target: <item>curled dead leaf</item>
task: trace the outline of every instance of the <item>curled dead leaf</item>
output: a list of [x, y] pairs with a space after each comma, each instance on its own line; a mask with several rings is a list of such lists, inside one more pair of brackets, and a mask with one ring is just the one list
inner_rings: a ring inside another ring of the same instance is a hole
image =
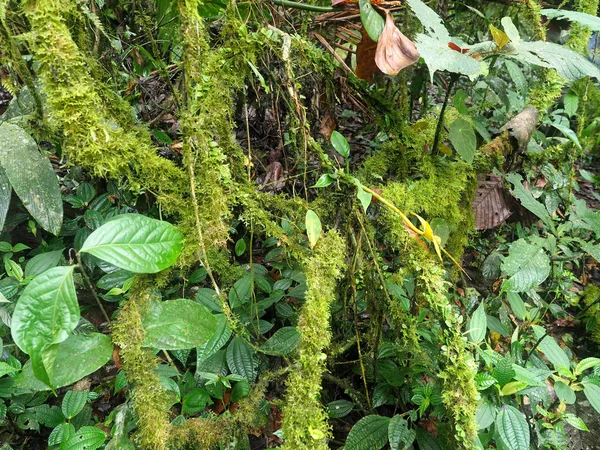
[[395, 26], [393, 16], [386, 10], [386, 22], [382, 33], [378, 41], [375, 56], [375, 61], [379, 69], [384, 73], [388, 75], [396, 75], [403, 69], [417, 62], [420, 56], [415, 44], [409, 39]]
[[356, 49], [356, 58], [357, 64], [355, 74], [360, 78], [372, 82], [374, 76], [377, 71], [377, 67], [375, 63], [375, 56], [377, 45], [377, 43], [371, 39], [363, 27], [362, 27], [361, 32], [362, 38]]

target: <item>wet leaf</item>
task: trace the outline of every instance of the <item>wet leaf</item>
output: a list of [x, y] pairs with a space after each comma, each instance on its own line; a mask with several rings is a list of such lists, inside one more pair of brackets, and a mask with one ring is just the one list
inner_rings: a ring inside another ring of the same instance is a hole
[[384, 73], [391, 76], [396, 75], [403, 69], [417, 62], [420, 56], [415, 44], [409, 39], [401, 33], [394, 23], [394, 19], [390, 13], [386, 11], [386, 19], [385, 26], [378, 42], [375, 57], [375, 62], [378, 68]]

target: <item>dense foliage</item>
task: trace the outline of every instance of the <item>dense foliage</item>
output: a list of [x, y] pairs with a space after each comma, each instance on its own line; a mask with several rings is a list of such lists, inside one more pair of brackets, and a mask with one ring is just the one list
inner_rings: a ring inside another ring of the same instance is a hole
[[332, 2], [185, 0], [0, 0], [0, 73], [6, 100], [0, 111], [0, 449], [90, 450], [253, 449], [257, 448], [374, 450], [383, 449], [562, 449], [579, 447], [600, 408], [600, 205], [598, 161], [600, 142], [600, 68], [596, 61], [600, 23], [597, 0], [574, 0], [552, 5], [534, 0], [489, 2], [336, 0]]

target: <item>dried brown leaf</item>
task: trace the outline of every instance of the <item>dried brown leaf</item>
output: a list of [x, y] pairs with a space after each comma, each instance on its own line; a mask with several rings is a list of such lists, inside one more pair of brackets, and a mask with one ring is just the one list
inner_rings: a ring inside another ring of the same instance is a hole
[[362, 38], [360, 43], [357, 45], [356, 52], [357, 67], [355, 72], [357, 77], [371, 82], [378, 69], [375, 63], [375, 56], [377, 45], [377, 43], [371, 39], [363, 27], [361, 31]]
[[472, 205], [475, 217], [475, 225], [478, 230], [485, 230], [493, 228], [503, 223], [512, 213], [509, 203], [510, 196], [506, 192], [502, 178], [494, 174], [482, 175], [478, 175], [478, 186], [475, 198]]
[[375, 62], [378, 68], [384, 73], [388, 75], [396, 75], [403, 69], [417, 62], [420, 56], [415, 44], [409, 39], [395, 26], [393, 16], [386, 10], [386, 22], [382, 33], [378, 41], [375, 57]]

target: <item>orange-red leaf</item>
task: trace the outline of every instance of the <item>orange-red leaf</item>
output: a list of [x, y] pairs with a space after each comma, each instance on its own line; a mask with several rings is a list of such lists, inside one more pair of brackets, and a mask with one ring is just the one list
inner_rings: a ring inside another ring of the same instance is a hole
[[357, 66], [356, 69], [356, 76], [367, 81], [371, 82], [375, 73], [378, 71], [377, 67], [375, 63], [375, 54], [377, 46], [377, 43], [371, 39], [363, 27], [361, 30], [362, 40], [357, 46], [356, 53]]

